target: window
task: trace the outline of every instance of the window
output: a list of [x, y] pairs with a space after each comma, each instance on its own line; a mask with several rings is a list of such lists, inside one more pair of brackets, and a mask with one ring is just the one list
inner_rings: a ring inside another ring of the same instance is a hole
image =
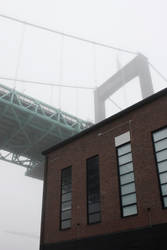
[[66, 229], [71, 227], [72, 211], [72, 167], [68, 167], [68, 168], [63, 169], [61, 173], [61, 206], [60, 223], [60, 228], [62, 229]]
[[159, 179], [160, 185], [160, 189], [163, 205], [163, 207], [167, 207], [167, 127], [153, 133], [153, 139], [155, 152], [156, 158], [157, 167]]
[[120, 194], [122, 215], [124, 217], [137, 214], [137, 201], [136, 196], [135, 179], [134, 175], [132, 158], [131, 145], [132, 144], [128, 143], [117, 147], [118, 166], [119, 170]]
[[88, 220], [88, 224], [90, 224], [97, 223], [101, 221], [101, 217], [100, 200], [100, 191], [99, 172], [99, 160], [98, 156], [94, 156], [94, 157], [87, 159], [87, 206]]

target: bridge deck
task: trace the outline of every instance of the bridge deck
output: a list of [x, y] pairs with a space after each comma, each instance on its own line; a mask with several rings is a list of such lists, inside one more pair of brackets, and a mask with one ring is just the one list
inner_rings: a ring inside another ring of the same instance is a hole
[[40, 152], [46, 149], [73, 135], [90, 126], [91, 124], [87, 122], [44, 103], [21, 93], [13, 89], [7, 87], [0, 84], [0, 159], [18, 164], [27, 168], [27, 175], [37, 178], [42, 178], [42, 168], [44, 159]]

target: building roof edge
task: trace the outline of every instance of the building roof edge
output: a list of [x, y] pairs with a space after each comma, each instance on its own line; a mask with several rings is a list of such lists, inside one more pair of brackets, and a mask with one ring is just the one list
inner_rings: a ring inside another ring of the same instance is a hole
[[108, 123], [119, 118], [120, 117], [140, 107], [157, 99], [162, 96], [167, 94], [167, 88], [164, 89], [142, 100], [127, 108], [119, 112], [112, 116], [111, 116], [92, 126], [71, 137], [57, 144], [42, 152], [43, 155], [46, 155], [69, 143], [81, 137], [90, 132], [95, 130], [95, 129], [99, 128]]

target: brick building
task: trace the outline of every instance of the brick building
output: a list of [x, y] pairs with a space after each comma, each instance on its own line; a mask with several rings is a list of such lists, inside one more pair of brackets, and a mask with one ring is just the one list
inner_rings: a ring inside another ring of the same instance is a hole
[[125, 249], [146, 249], [144, 250], [161, 249], [162, 245], [166, 243], [167, 227], [167, 109], [167, 89], [164, 89], [119, 113], [101, 122], [63, 142], [43, 152], [46, 157], [46, 162], [44, 182], [43, 208], [41, 230], [41, 250], [66, 249], [72, 250], [76, 249], [79, 250], [112, 249], [116, 250]]

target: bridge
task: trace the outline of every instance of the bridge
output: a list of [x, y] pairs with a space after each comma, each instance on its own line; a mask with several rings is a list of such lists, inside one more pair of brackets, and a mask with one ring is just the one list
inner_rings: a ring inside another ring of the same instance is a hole
[[62, 141], [88, 127], [92, 124], [62, 111], [46, 104], [27, 95], [21, 93], [15, 90], [0, 84], [0, 159], [26, 167], [26, 175], [35, 178], [43, 179], [43, 171], [44, 159], [40, 152]]
[[[43, 179], [43, 173], [44, 159], [41, 153], [44, 150], [66, 139], [91, 126], [92, 124], [53, 107], [46, 104], [38, 100], [3, 85], [0, 85], [0, 159], [26, 167], [26, 175], [35, 178]], [[143, 55], [140, 54], [100, 86], [96, 88], [94, 92], [95, 110], [95, 123], [105, 119], [105, 109], [104, 104], [105, 100], [130, 80], [139, 75], [143, 99], [145, 98], [153, 93], [152, 82], [147, 60]], [[124, 79], [121, 77], [123, 73]]]
[[[43, 179], [43, 170], [44, 160], [41, 154], [42, 151], [68, 138], [92, 125], [92, 123], [85, 121], [51, 106], [20, 92], [0, 84], [0, 160], [4, 160], [22, 166], [26, 168], [26, 175], [35, 178]], [[63, 57], [64, 53], [63, 46], [64, 38], [82, 42], [80, 43], [90, 45], [93, 50], [93, 67], [95, 83], [97, 79], [96, 73], [96, 64], [97, 48], [103, 48], [132, 55], [136, 57], [112, 76], [99, 86], [94, 89], [94, 103], [95, 123], [105, 119], [105, 102], [108, 98], [112, 102], [111, 96], [128, 82], [137, 76], [140, 80], [140, 82], [142, 97], [145, 98], [153, 93], [153, 89], [151, 76], [149, 66], [167, 83], [167, 80], [144, 56], [135, 52], [112, 46], [112, 45], [102, 43], [61, 32], [42, 26], [20, 20], [7, 16], [1, 14], [0, 17], [7, 20], [20, 25], [21, 30], [16, 69], [15, 78], [11, 79], [8, 77], [0, 76], [0, 80], [19, 82], [17, 78], [21, 61], [20, 59], [23, 52], [26, 27], [59, 36], [63, 39], [59, 49], [60, 53], [60, 81], [61, 83]], [[24, 78], [23, 82], [43, 84], [39, 82], [28, 81]]]

